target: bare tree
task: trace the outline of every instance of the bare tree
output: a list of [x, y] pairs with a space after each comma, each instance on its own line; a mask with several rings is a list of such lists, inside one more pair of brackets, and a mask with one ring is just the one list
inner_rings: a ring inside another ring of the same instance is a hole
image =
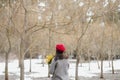
[[5, 65], [6, 63], [5, 68], [5, 80], [9, 80], [8, 75], [8, 60], [9, 54], [11, 50], [11, 46], [10, 35], [9, 36], [10, 33], [8, 29], [6, 29], [6, 36], [8, 40], [9, 47], [7, 51], [5, 52], [6, 54]]

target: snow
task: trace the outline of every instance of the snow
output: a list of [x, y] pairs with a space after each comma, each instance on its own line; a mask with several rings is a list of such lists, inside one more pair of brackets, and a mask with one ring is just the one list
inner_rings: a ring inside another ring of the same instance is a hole
[[[42, 77], [47, 77], [48, 73], [48, 65], [45, 63], [43, 67], [42, 61], [43, 63], [42, 59], [32, 59], [32, 72], [29, 74], [25, 74], [25, 80], [31, 80], [30, 76], [31, 77], [35, 77], [33, 78]], [[95, 74], [98, 73], [100, 73], [100, 69], [98, 69], [97, 62], [98, 61], [91, 61], [90, 64], [90, 71], [89, 68], [89, 63], [82, 63], [82, 67], [80, 63], [79, 65], [79, 71], [78, 75], [80, 76], [87, 77], [99, 76]], [[9, 62], [9, 68], [8, 72], [9, 70], [9, 75], [13, 75], [14, 74], [20, 76], [20, 70], [18, 66], [18, 60], [14, 60], [14, 61]], [[75, 64], [76, 60], [74, 60], [70, 59], [69, 62], [70, 62], [69, 75], [69, 76], [73, 78], [74, 76], [75, 78], [75, 66], [76, 68]], [[104, 73], [111, 73], [109, 72], [111, 69], [111, 67], [109, 67], [109, 63], [108, 61], [104, 61], [104, 65], [103, 70], [104, 68]], [[120, 60], [114, 60], [114, 66], [115, 70], [120, 70], [120, 62], [119, 64]], [[4, 75], [5, 65], [4, 61], [3, 63], [0, 63], [0, 75]], [[25, 60], [24, 62], [25, 66], [25, 73], [29, 72], [29, 64], [30, 64], [29, 60]], [[100, 60], [99, 63], [100, 65]], [[18, 80], [20, 79], [15, 79]]]

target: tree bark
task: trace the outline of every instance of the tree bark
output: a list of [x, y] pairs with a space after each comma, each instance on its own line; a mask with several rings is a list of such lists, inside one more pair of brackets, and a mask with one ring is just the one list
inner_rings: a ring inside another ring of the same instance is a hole
[[8, 77], [8, 53], [6, 52], [5, 65], [5, 80], [9, 80]]
[[104, 78], [103, 75], [103, 59], [101, 59], [101, 71], [100, 78], [104, 79], [102, 78]]
[[29, 72], [33, 71], [32, 70], [32, 66], [31, 68], [32, 65], [32, 61], [31, 63], [32, 58], [32, 54], [30, 50], [30, 65]]
[[[83, 65], [82, 62], [82, 57], [81, 55], [79, 61], [80, 61], [79, 64], [80, 62], [80, 67], [84, 66]], [[81, 60], [80, 60], [80, 59], [81, 59]]]
[[87, 52], [88, 56], [88, 63], [89, 69], [87, 70], [90, 70], [90, 57], [89, 48], [88, 50], [88, 54]]
[[109, 67], [111, 67], [111, 62], [110, 64], [111, 58], [111, 56], [109, 54], [108, 56], [109, 60], [108, 58], [109, 62]]
[[77, 56], [76, 67], [75, 76], [75, 80], [79, 80], [78, 75], [78, 70], [79, 62], [80, 58], [79, 60], [79, 55]]
[[20, 60], [21, 60], [20, 63], [21, 61], [20, 68], [20, 80], [24, 80], [24, 56], [22, 56]]
[[24, 50], [23, 41], [21, 37], [20, 50], [20, 80], [24, 80]]
[[44, 61], [45, 57], [44, 59], [44, 55], [42, 55], [42, 66], [44, 67], [45, 62]]
[[8, 51], [5, 51], [6, 55], [5, 58], [6, 56], [5, 61], [5, 80], [9, 80], [8, 75], [8, 60], [9, 54], [11, 50], [11, 43], [10, 38], [9, 31], [10, 30], [6, 29], [6, 34], [9, 46]]
[[114, 66], [113, 57], [112, 59], [112, 63], [111, 61], [112, 65], [112, 74], [114, 74]]
[[97, 59], [98, 69], [100, 69], [100, 66], [98, 56]]
[[111, 45], [111, 53], [112, 61], [111, 59], [112, 70], [112, 74], [114, 74], [114, 67], [113, 58], [114, 60], [113, 49], [114, 49], [113, 46], [113, 39], [114, 41], [113, 34], [113, 29], [112, 27], [112, 31], [111, 38], [112, 36]]
[[88, 56], [89, 58], [89, 72], [90, 70], [90, 56]]
[[49, 68], [50, 70], [50, 64], [48, 64], [48, 77], [50, 77]]
[[[51, 29], [49, 27], [49, 54], [51, 50], [50, 51], [51, 47]], [[50, 77], [49, 68], [50, 68], [50, 64], [48, 64], [48, 77]]]
[[18, 67], [20, 68], [21, 61], [21, 57], [19, 52], [19, 63]]

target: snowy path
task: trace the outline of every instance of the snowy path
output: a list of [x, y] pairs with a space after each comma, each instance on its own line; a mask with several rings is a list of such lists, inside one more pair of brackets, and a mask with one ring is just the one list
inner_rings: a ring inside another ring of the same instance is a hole
[[[29, 73], [29, 60], [25, 60], [25, 80], [49, 80], [51, 79], [47, 78], [48, 71], [48, 67], [46, 63], [43, 67], [42, 60], [40, 59], [33, 59], [32, 62], [32, 71], [33, 72]], [[92, 61], [90, 64], [90, 65], [91, 66], [90, 71], [88, 66], [89, 64], [87, 63], [83, 63], [81, 68], [80, 64], [79, 66], [79, 72], [80, 80], [99, 80], [99, 76], [100, 70], [99, 68], [98, 70], [97, 63], [96, 61]], [[120, 66], [119, 68], [120, 64], [120, 60], [115, 60], [114, 63], [115, 70], [115, 74], [113, 76], [110, 71], [111, 69], [111, 67], [109, 67], [108, 62], [109, 61], [104, 61], [104, 68], [105, 80], [120, 80]], [[9, 77], [10, 79], [8, 80], [19, 80], [20, 72], [20, 71], [18, 67], [18, 60], [14, 60], [14, 61], [9, 62]], [[75, 72], [75, 60], [71, 60], [73, 61], [70, 60], [70, 66], [69, 72], [70, 80], [74, 80], [75, 74], [74, 76]], [[4, 80], [4, 71], [5, 63], [0, 63], [0, 80]]]

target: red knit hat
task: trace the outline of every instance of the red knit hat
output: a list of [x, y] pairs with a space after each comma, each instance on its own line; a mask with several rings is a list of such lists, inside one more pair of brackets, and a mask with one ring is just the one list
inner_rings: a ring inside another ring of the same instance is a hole
[[59, 52], [64, 52], [65, 51], [65, 47], [64, 44], [57, 44], [56, 46], [56, 50], [61, 51]]

